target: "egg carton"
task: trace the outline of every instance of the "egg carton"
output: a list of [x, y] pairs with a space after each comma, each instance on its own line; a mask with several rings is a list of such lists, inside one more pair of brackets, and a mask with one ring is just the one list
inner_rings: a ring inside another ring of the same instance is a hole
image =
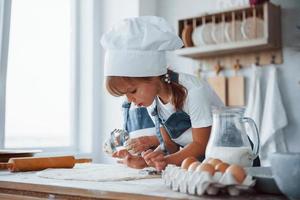
[[188, 171], [177, 166], [173, 165], [168, 165], [164, 171], [163, 170], [162, 176], [164, 183], [174, 191], [195, 195], [199, 195], [200, 196], [204, 194], [212, 195], [216, 195], [221, 192], [223, 193], [227, 193], [232, 196], [238, 196], [242, 191], [249, 190], [255, 185], [255, 180], [252, 179], [253, 176], [247, 175], [244, 180], [240, 185], [234, 178], [231, 173], [226, 173], [222, 174], [221, 172], [216, 172], [213, 176], [209, 173], [204, 171], [205, 172], [193, 171]]

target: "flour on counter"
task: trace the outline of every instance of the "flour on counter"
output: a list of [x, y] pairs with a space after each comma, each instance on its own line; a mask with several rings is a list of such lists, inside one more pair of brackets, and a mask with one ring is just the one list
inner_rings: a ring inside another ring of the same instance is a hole
[[76, 164], [74, 168], [70, 169], [48, 169], [38, 172], [37, 171], [37, 176], [44, 178], [58, 179], [63, 180], [67, 180], [90, 181], [97, 181], [101, 182], [108, 181], [117, 181], [134, 180], [139, 179], [158, 178], [158, 175], [150, 175], [145, 173], [141, 173], [141, 170], [137, 169], [130, 168], [123, 165], [117, 164], [93, 164], [87, 163], [89, 164]]

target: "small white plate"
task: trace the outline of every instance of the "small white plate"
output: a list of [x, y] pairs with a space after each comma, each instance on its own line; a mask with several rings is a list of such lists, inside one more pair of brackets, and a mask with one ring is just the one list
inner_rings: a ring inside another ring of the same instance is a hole
[[[231, 42], [244, 40], [245, 39], [243, 35], [242, 36], [242, 31], [241, 29], [242, 25], [242, 21], [235, 21], [234, 24], [233, 23], [231, 22], [226, 23], [225, 26], [225, 31], [224, 31], [225, 33], [226, 41]], [[233, 25], [235, 26], [235, 40], [233, 37], [232, 29]]]
[[224, 30], [225, 28], [225, 24], [224, 22], [220, 22], [220, 23], [215, 24], [212, 29], [212, 37], [213, 41], [217, 44], [226, 42]]
[[208, 23], [204, 25], [202, 29], [202, 39], [205, 45], [215, 44], [215, 42], [212, 37], [212, 33], [214, 24], [212, 23]]
[[[241, 28], [242, 34], [245, 39], [250, 39], [263, 38], [264, 36], [264, 23], [263, 19], [259, 18], [256, 18], [250, 17], [246, 19], [242, 22], [242, 26]], [[256, 34], [255, 31], [255, 25], [256, 27]]]
[[192, 40], [194, 45], [196, 46], [200, 46], [204, 44], [202, 40], [202, 30], [203, 26], [201, 25], [199, 26], [198, 26], [193, 30], [192, 35]]

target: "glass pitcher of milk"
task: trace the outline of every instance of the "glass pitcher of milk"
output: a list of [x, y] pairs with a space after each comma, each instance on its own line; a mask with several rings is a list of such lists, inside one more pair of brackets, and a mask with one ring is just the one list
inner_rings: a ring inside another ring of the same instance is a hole
[[[221, 160], [230, 164], [237, 164], [243, 166], [248, 167], [252, 166], [253, 160], [257, 157], [259, 150], [259, 145], [260, 141], [258, 131], [255, 122], [251, 118], [243, 117], [244, 113], [244, 108], [240, 107], [221, 107], [219, 108], [213, 108], [213, 123], [210, 138], [206, 150], [206, 158], [217, 158]], [[249, 133], [247, 134], [246, 130], [251, 131], [255, 141], [253, 141], [253, 151], [248, 137]], [[247, 129], [245, 128], [245, 124], [249, 125]]]

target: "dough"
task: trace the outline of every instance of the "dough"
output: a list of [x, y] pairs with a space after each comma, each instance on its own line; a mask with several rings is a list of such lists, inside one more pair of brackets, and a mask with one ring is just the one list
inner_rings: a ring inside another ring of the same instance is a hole
[[132, 180], [139, 179], [154, 178], [158, 178], [158, 175], [150, 175], [145, 171], [153, 169], [147, 168], [143, 170], [136, 169], [130, 168], [120, 164], [96, 164], [87, 163], [83, 164], [76, 164], [74, 168], [70, 169], [47, 169], [37, 173], [38, 177], [46, 178], [66, 180], [92, 181], [97, 181], [101, 182], [106, 181], [115, 181]]

